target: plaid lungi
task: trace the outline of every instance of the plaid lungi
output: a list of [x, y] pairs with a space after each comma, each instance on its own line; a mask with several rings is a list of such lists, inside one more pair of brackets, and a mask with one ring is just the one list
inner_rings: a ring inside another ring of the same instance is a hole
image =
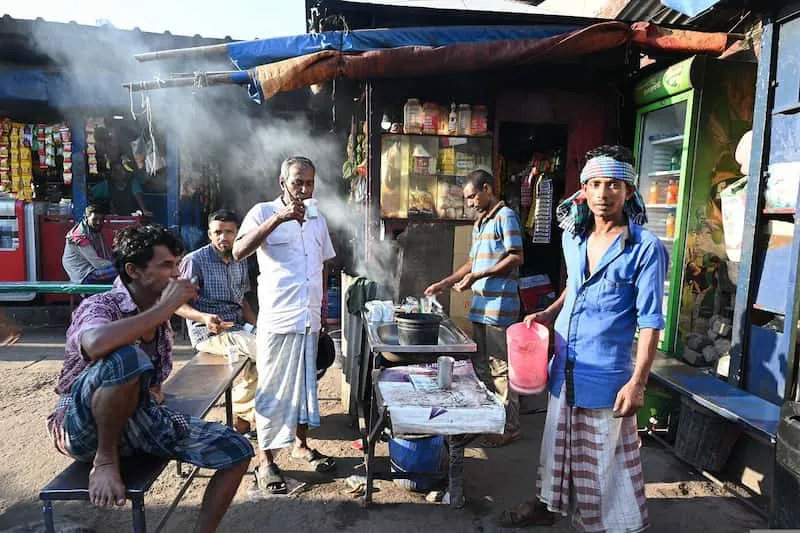
[[59, 449], [78, 461], [92, 462], [97, 449], [97, 429], [91, 408], [93, 394], [101, 387], [119, 386], [139, 377], [141, 385], [139, 404], [123, 429], [120, 441], [120, 456], [144, 454], [179, 460], [198, 466], [211, 469], [225, 469], [253, 456], [253, 448], [245, 437], [224, 425], [179, 413], [155, 402], [149, 392], [153, 366], [147, 354], [132, 346], [121, 348], [89, 367], [74, 383], [69, 394], [62, 396], [55, 412], [47, 422], [51, 435]]
[[635, 417], [613, 418], [612, 409], [591, 409], [568, 406], [566, 393], [563, 387], [559, 397], [550, 396], [542, 444], [537, 483], [540, 500], [545, 503], [550, 511], [571, 516], [574, 526], [580, 531], [595, 533], [632, 533], [642, 531], [648, 527], [648, 518]]

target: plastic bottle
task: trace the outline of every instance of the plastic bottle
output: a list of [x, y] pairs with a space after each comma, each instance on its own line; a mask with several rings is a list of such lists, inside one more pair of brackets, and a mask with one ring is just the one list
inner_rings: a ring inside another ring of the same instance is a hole
[[418, 99], [414, 98], [410, 98], [406, 103], [404, 107], [404, 120], [403, 129], [405, 134], [418, 134], [422, 133], [422, 128], [423, 114], [422, 107]]
[[530, 329], [523, 323], [518, 323], [511, 326], [507, 329], [509, 376], [510, 386], [519, 393], [528, 394], [536, 394], [541, 392], [546, 388], [548, 375], [547, 371], [549, 344], [549, 329], [544, 325], [537, 323], [532, 323]]
[[675, 232], [675, 225], [676, 219], [674, 210], [671, 210], [668, 214], [666, 218], [665, 231], [665, 236], [668, 238], [674, 238]]
[[666, 201], [667, 204], [673, 205], [677, 204], [678, 200], [678, 187], [677, 180], [669, 180], [667, 188]]
[[448, 135], [454, 135], [458, 133], [458, 114], [456, 106], [456, 102], [451, 104], [450, 112], [448, 118]]
[[660, 193], [658, 183], [654, 181], [650, 186], [648, 196], [648, 203], [655, 204], [659, 203], [659, 199]]

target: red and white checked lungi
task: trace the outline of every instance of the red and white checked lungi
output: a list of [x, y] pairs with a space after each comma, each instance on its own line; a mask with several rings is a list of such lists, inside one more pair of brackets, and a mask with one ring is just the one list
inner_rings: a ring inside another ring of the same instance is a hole
[[538, 477], [539, 499], [547, 505], [550, 511], [571, 516], [573, 524], [578, 530], [593, 533], [632, 533], [642, 531], [648, 527], [648, 518], [635, 417], [613, 418], [612, 409], [593, 409], [569, 407], [563, 388], [559, 397], [550, 395], [542, 444]]

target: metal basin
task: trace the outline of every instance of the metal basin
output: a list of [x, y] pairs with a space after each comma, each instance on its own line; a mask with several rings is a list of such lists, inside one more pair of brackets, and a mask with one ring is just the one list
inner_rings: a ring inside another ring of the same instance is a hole
[[410, 364], [415, 363], [435, 362], [438, 356], [442, 354], [452, 355], [459, 359], [458, 354], [465, 354], [464, 358], [476, 351], [476, 343], [468, 336], [448, 317], [443, 317], [439, 332], [438, 344], [434, 345], [400, 345], [398, 335], [397, 323], [371, 323], [366, 320], [364, 322], [370, 348], [374, 352], [381, 352], [384, 358], [393, 362]]

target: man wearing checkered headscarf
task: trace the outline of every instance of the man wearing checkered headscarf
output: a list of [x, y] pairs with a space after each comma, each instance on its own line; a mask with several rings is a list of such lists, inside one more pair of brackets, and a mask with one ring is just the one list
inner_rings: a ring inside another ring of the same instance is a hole
[[[554, 354], [549, 371], [549, 399], [538, 472], [538, 499], [503, 513], [500, 521], [504, 527], [552, 524], [556, 514], [569, 515], [579, 531], [629, 533], [645, 530], [648, 521], [635, 415], [644, 402], [644, 391], [663, 324], [662, 301], [668, 256], [659, 238], [641, 225], [646, 222], [645, 207], [635, 187], [635, 174], [629, 149], [617, 146], [604, 146], [589, 152], [581, 177], [581, 189], [558, 207], [557, 217], [563, 230], [562, 244], [567, 273], [566, 288], [556, 302], [542, 312], [526, 316], [525, 322], [554, 323]], [[637, 329], [639, 333], [635, 364], [631, 364], [632, 345]]]

